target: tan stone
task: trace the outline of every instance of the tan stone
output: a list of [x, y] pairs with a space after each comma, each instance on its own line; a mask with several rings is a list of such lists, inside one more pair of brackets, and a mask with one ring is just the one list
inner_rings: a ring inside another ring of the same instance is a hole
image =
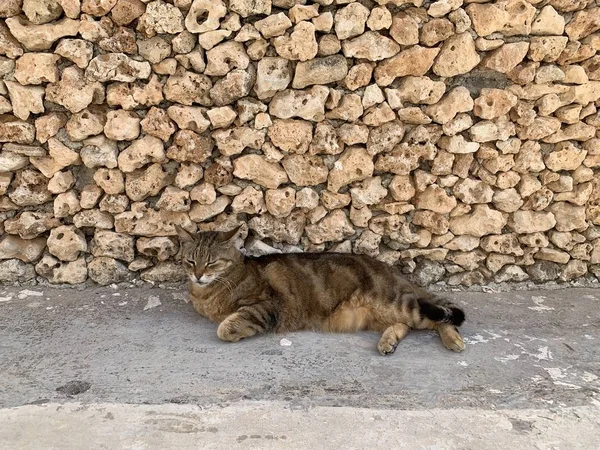
[[452, 191], [455, 197], [464, 203], [468, 204], [483, 203], [491, 203], [494, 193], [493, 189], [488, 185], [481, 181], [468, 178], [458, 182], [454, 187]]
[[486, 36], [498, 32], [506, 36], [523, 35], [527, 35], [531, 33], [533, 19], [537, 11], [535, 7], [525, 0], [502, 0], [493, 4], [481, 4], [475, 3], [468, 6], [466, 10], [472, 21], [474, 29], [479, 36]]
[[306, 90], [291, 90], [287, 89], [281, 92], [277, 92], [269, 104], [269, 112], [272, 116], [283, 119], [289, 119], [294, 117], [298, 117], [306, 120], [319, 121], [324, 118], [325, 107], [325, 103], [329, 95], [329, 90], [323, 86], [314, 86], [310, 89]]
[[27, 120], [31, 114], [38, 114], [44, 112], [44, 105], [43, 100], [45, 93], [44, 87], [38, 86], [23, 86], [16, 82], [5, 80], [4, 83], [8, 91], [12, 105], [13, 114], [20, 119]]
[[183, 105], [190, 106], [196, 103], [205, 106], [212, 106], [212, 100], [209, 95], [209, 92], [212, 87], [212, 82], [207, 76], [183, 70], [179, 70], [176, 74], [168, 78], [163, 91], [166, 100]]
[[483, 62], [483, 67], [503, 73], [507, 73], [514, 69], [517, 65], [523, 61], [529, 49], [529, 43], [525, 42], [517, 42], [513, 43], [506, 43], [501, 47], [491, 53]]
[[367, 8], [359, 3], [353, 3], [337, 11], [336, 11], [334, 19], [335, 27], [335, 33], [340, 40], [348, 39], [363, 34], [365, 30], [365, 25], [368, 19], [370, 12]]
[[471, 213], [450, 218], [450, 231], [455, 235], [468, 235], [478, 237], [482, 237], [489, 234], [501, 234], [502, 228], [506, 225], [507, 221], [503, 214], [490, 208], [486, 205], [475, 205]]
[[355, 181], [359, 181], [372, 176], [374, 168], [372, 157], [367, 153], [366, 149], [359, 147], [350, 147], [345, 151], [329, 173], [328, 182], [328, 190], [338, 193], [339, 189]]
[[417, 45], [401, 52], [393, 57], [383, 61], [377, 66], [374, 73], [376, 83], [380, 86], [389, 86], [397, 77], [414, 76], [422, 76], [426, 74], [432, 66], [436, 57], [441, 50], [437, 48], [425, 48]]
[[176, 34], [184, 31], [184, 22], [181, 10], [175, 6], [160, 0], [156, 0], [147, 4], [145, 12], [138, 20], [137, 30], [148, 37], [152, 37], [158, 34]]
[[571, 20], [565, 28], [565, 31], [571, 41], [578, 41], [599, 30], [600, 30], [600, 7], [593, 7], [588, 9], [576, 12]]
[[449, 77], [467, 73], [477, 66], [481, 60], [475, 48], [475, 44], [470, 33], [467, 32], [450, 37], [446, 40], [433, 66], [433, 70], [438, 76]]
[[523, 201], [518, 193], [515, 189], [504, 189], [494, 193], [493, 200], [494, 207], [501, 211], [505, 212], [510, 213], [517, 211], [523, 205]]
[[417, 195], [416, 206], [419, 209], [429, 210], [439, 214], [445, 214], [450, 212], [455, 207], [457, 203], [455, 198], [448, 195], [444, 189], [436, 185], [430, 185], [422, 192]]
[[[142, 237], [136, 240], [136, 247], [139, 253], [159, 260], [160, 261], [165, 261], [174, 256], [175, 256], [179, 248], [173, 237]], [[133, 254], [133, 247], [132, 249], [131, 248]]]
[[299, 22], [294, 28], [292, 32], [289, 36], [281, 36], [274, 39], [273, 44], [278, 55], [289, 60], [308, 61], [316, 56], [318, 51], [318, 44], [315, 35], [315, 26], [309, 22]]
[[512, 216], [508, 224], [509, 227], [515, 232], [519, 234], [543, 232], [553, 228], [556, 224], [556, 220], [554, 216], [551, 212], [521, 211], [516, 211]]
[[57, 284], [65, 283], [70, 284], [77, 284], [85, 282], [87, 278], [87, 265], [84, 257], [82, 256], [76, 260], [71, 262], [62, 262], [50, 255], [45, 255], [39, 263], [35, 267], [35, 271], [40, 275], [46, 278], [50, 283]]
[[362, 105], [362, 100], [359, 95], [351, 93], [343, 96], [337, 106], [326, 114], [326, 118], [330, 119], [347, 121], [349, 122], [353, 122], [359, 119], [363, 115], [364, 109]]
[[564, 143], [556, 146], [554, 151], [548, 154], [545, 159], [545, 163], [548, 168], [553, 171], [570, 170], [575, 170], [582, 164], [587, 154], [586, 150], [579, 149], [571, 143]]
[[40, 259], [46, 246], [46, 238], [43, 237], [31, 239], [23, 239], [16, 236], [7, 234], [4, 239], [0, 243], [0, 260], [13, 259], [18, 259], [27, 263], [36, 261]]
[[84, 74], [81, 70], [73, 66], [71, 66], [64, 69], [61, 74], [61, 78], [59, 82], [48, 85], [46, 89], [46, 100], [56, 103], [65, 107], [72, 113], [76, 113], [88, 107], [92, 102], [99, 103], [103, 102], [104, 92], [104, 88], [100, 82], [89, 82], [85, 79]]
[[302, 154], [307, 152], [312, 140], [312, 125], [310, 122], [298, 120], [276, 120], [268, 130], [267, 134], [273, 144], [285, 152]]
[[295, 190], [290, 187], [279, 189], [270, 189], [265, 192], [265, 203], [267, 211], [275, 217], [281, 218], [285, 218], [291, 213], [295, 206], [296, 202], [295, 194], [296, 194]]
[[134, 201], [140, 201], [150, 196], [157, 195], [169, 182], [169, 176], [163, 169], [160, 164], [155, 163], [144, 169], [140, 169], [126, 174], [125, 191], [129, 198]]
[[226, 156], [230, 156], [242, 153], [245, 148], [261, 149], [265, 141], [265, 132], [254, 130], [248, 127], [236, 127], [225, 130], [219, 130], [213, 133], [212, 135], [215, 140], [217, 147], [221, 153]]
[[578, 206], [565, 202], [554, 202], [549, 208], [549, 210], [554, 216], [556, 220], [556, 230], [563, 232], [576, 230], [581, 231], [585, 230], [588, 226], [586, 219], [586, 210], [585, 206]]
[[78, 259], [80, 252], [86, 252], [88, 247], [85, 237], [82, 232], [77, 229], [73, 226], [59, 226], [59, 227], [52, 229], [48, 238], [47, 243], [48, 249], [51, 254], [63, 261], [74, 261]]
[[192, 204], [192, 207], [189, 214], [190, 219], [195, 222], [203, 222], [223, 212], [230, 203], [230, 199], [226, 196], [220, 196], [212, 203], [208, 205], [201, 205], [196, 203]]
[[287, 59], [275, 57], [265, 57], [258, 62], [257, 69], [256, 83], [254, 89], [259, 99], [266, 99], [271, 97], [279, 91], [285, 90], [289, 85], [292, 80], [292, 72], [290, 64]]
[[301, 89], [315, 84], [322, 85], [332, 83], [344, 79], [348, 72], [348, 65], [345, 57], [341, 55], [334, 55], [323, 58], [316, 58], [306, 62], [299, 62], [296, 67], [294, 79], [292, 85], [293, 89]]
[[229, 9], [234, 12], [245, 18], [254, 15], [267, 15], [271, 13], [271, 0], [230, 0], [229, 5]]
[[319, 223], [306, 226], [305, 231], [307, 236], [313, 244], [320, 244], [326, 242], [339, 242], [354, 234], [354, 228], [346, 215], [341, 209], [336, 209], [323, 218]]
[[275, 189], [280, 185], [288, 181], [286, 173], [279, 164], [269, 162], [262, 156], [253, 154], [249, 154], [238, 158], [233, 161], [234, 175], [239, 178], [248, 179], [260, 185], [268, 188]]
[[268, 39], [273, 37], [282, 36], [286, 30], [292, 27], [292, 23], [286, 14], [282, 12], [271, 15], [263, 19], [258, 21], [254, 24], [256, 28], [263, 36], [263, 37]]
[[111, 10], [111, 18], [116, 24], [122, 26], [130, 24], [134, 20], [140, 17], [145, 12], [146, 8], [145, 4], [140, 0], [118, 0], [115, 6]]
[[204, 115], [206, 111], [204, 108], [198, 107], [176, 105], [172, 105], [167, 110], [167, 114], [177, 125], [182, 130], [190, 130], [199, 133], [206, 131], [210, 126], [210, 122]]
[[50, 24], [44, 24], [38, 25], [30, 23], [18, 16], [7, 18], [5, 21], [12, 35], [26, 48], [31, 51], [41, 51], [50, 49], [55, 41], [66, 36], [73, 36], [78, 33], [79, 21], [66, 18]]
[[141, 120], [140, 124], [142, 129], [145, 133], [158, 138], [166, 142], [176, 130], [175, 125], [168, 115], [167, 111], [160, 108], [152, 107], [147, 113], [144, 119]]
[[436, 104], [428, 106], [425, 110], [426, 114], [432, 118], [436, 122], [442, 124], [446, 124], [456, 117], [457, 113], [469, 112], [473, 109], [474, 105], [470, 92], [465, 87], [456, 87], [451, 91]]
[[485, 88], [480, 91], [480, 96], [475, 100], [474, 104], [473, 113], [477, 116], [488, 120], [497, 118], [509, 112], [511, 108], [517, 104], [517, 97], [513, 94], [504, 90]]
[[419, 31], [417, 22], [411, 15], [401, 12], [393, 16], [392, 23], [390, 30], [390, 36], [399, 44], [404, 46], [415, 45], [419, 43]]
[[114, 110], [108, 112], [106, 118], [106, 123], [104, 127], [104, 134], [110, 139], [117, 141], [131, 141], [137, 138], [140, 132], [140, 118], [135, 112], [123, 110]]
[[531, 34], [536, 35], [561, 35], [564, 33], [565, 23], [564, 17], [557, 12], [551, 5], [547, 5], [542, 8], [540, 12], [533, 22], [532, 27]]

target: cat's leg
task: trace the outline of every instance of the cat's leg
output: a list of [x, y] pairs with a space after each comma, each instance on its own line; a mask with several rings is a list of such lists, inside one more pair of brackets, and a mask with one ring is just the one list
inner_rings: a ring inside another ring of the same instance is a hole
[[222, 321], [217, 330], [217, 335], [221, 340], [229, 342], [236, 342], [242, 339], [261, 333], [267, 332], [273, 329], [277, 322], [277, 317], [271, 304], [267, 302], [263, 302], [254, 305], [242, 307]]
[[465, 349], [465, 344], [457, 328], [453, 324], [449, 324], [437, 323], [434, 327], [437, 331], [442, 341], [443, 345], [447, 348], [456, 352], [460, 352]]
[[407, 335], [411, 328], [407, 325], [402, 323], [398, 323], [393, 325], [386, 328], [381, 337], [378, 344], [378, 348], [379, 352], [383, 355], [389, 355], [395, 352], [397, 346], [402, 339]]

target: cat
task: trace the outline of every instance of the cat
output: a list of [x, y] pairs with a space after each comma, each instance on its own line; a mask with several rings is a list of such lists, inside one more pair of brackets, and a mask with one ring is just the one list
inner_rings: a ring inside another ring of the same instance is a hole
[[244, 256], [237, 245], [239, 227], [228, 232], [204, 232], [192, 235], [180, 227], [176, 227], [181, 245], [179, 255], [190, 281], [189, 293], [192, 304], [198, 313], [218, 324], [217, 335], [222, 341], [233, 342], [264, 332], [288, 332], [306, 330], [333, 332], [351, 332], [369, 330], [382, 333], [377, 348], [382, 355], [390, 355], [411, 329], [432, 329], [437, 331], [444, 346], [458, 352], [466, 347], [457, 329], [466, 319], [462, 309], [409, 282], [392, 266], [365, 255], [337, 253], [295, 253], [250, 257]]

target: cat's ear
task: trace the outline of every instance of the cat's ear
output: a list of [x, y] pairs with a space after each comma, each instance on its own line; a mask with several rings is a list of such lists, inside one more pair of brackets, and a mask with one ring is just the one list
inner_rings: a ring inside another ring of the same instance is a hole
[[241, 225], [239, 225], [233, 229], [229, 231], [220, 233], [219, 236], [218, 241], [221, 243], [230, 243], [235, 242], [235, 241], [239, 235], [239, 230], [240, 232]]
[[194, 239], [192, 235], [180, 226], [175, 224], [174, 227], [177, 233], [179, 240], [181, 244], [189, 243], [193, 243]]

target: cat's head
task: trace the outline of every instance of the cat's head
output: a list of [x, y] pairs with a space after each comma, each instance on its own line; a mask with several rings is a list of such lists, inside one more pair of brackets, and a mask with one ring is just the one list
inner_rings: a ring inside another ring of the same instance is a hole
[[192, 235], [179, 226], [175, 226], [180, 242], [180, 255], [183, 267], [191, 280], [196, 283], [203, 284], [208, 284], [224, 274], [233, 266], [242, 260], [243, 256], [236, 246], [239, 236], [240, 226], [228, 232], [203, 232]]

